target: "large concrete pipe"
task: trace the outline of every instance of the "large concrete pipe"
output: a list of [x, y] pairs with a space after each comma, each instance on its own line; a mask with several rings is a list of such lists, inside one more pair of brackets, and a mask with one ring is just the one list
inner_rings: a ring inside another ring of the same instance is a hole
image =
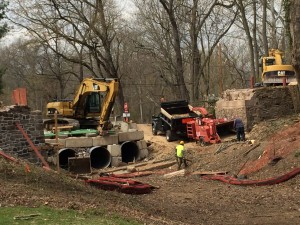
[[71, 157], [75, 157], [76, 153], [76, 151], [72, 149], [68, 148], [62, 148], [64, 149], [60, 149], [58, 152], [59, 159], [59, 163], [60, 167], [64, 169], [68, 169], [68, 158]]
[[121, 148], [122, 162], [129, 163], [127, 162], [132, 162], [138, 158], [139, 154], [139, 149], [136, 143], [134, 142], [129, 141], [121, 144]]
[[92, 168], [99, 169], [105, 168], [109, 166], [111, 162], [111, 157], [110, 153], [105, 147], [101, 146], [96, 146], [89, 149], [89, 150], [91, 165]]

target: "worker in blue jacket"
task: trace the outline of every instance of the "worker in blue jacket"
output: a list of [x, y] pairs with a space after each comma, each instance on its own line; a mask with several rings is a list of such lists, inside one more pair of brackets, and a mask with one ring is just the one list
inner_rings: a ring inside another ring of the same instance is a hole
[[245, 141], [245, 137], [244, 124], [242, 120], [243, 119], [241, 119], [238, 117], [236, 117], [234, 121], [234, 128], [236, 131], [237, 137], [237, 141]]
[[178, 166], [178, 170], [180, 170], [182, 164], [184, 164], [185, 167], [189, 166], [187, 165], [187, 161], [185, 157], [185, 154], [184, 141], [180, 141], [179, 143], [180, 144], [176, 146], [176, 154]]

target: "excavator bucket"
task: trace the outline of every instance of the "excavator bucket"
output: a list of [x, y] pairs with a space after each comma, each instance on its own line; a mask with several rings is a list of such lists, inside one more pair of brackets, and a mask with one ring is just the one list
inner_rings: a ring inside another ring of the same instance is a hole
[[232, 120], [216, 119], [217, 123], [216, 124], [217, 134], [218, 132], [219, 136], [225, 136], [235, 133], [233, 125], [234, 125], [234, 121]]

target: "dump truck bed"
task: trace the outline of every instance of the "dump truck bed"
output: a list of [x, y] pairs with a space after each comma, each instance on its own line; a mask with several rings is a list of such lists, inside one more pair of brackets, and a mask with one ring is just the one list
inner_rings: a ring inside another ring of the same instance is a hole
[[197, 114], [195, 112], [191, 111], [192, 106], [189, 105], [187, 101], [183, 100], [179, 101], [177, 101], [165, 102], [161, 103], [161, 113], [169, 119], [175, 119], [192, 118], [197, 117]]

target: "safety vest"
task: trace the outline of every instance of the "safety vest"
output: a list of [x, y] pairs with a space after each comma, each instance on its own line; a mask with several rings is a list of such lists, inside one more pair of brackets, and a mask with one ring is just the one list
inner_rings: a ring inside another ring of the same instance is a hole
[[183, 156], [184, 146], [183, 145], [179, 145], [177, 146], [176, 147], [177, 157], [182, 158]]

